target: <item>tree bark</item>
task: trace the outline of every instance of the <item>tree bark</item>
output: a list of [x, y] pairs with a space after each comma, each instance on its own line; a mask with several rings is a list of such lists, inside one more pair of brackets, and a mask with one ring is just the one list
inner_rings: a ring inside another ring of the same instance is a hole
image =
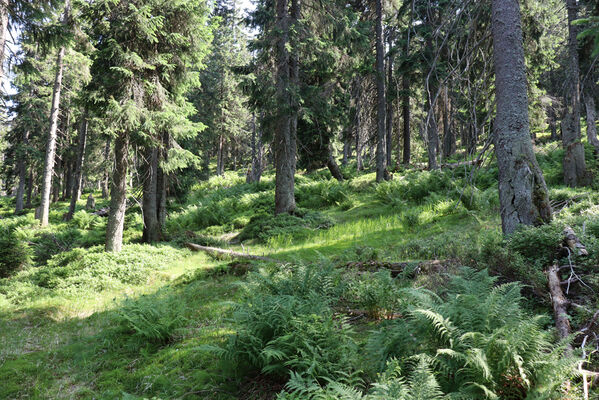
[[5, 56], [6, 36], [8, 31], [9, 11], [9, 0], [0, 0], [0, 81], [2, 81], [4, 74], [4, 62]]
[[580, 115], [580, 86], [578, 50], [578, 43], [577, 39], [578, 29], [572, 22], [577, 19], [577, 10], [578, 12], [577, 0], [566, 0], [568, 15], [569, 38], [568, 43], [569, 62], [568, 69], [569, 88], [565, 104], [566, 108], [566, 112], [562, 124], [562, 141], [565, 151], [563, 163], [565, 184], [572, 187], [576, 186], [585, 185], [589, 183], [588, 175], [584, 158], [584, 149], [581, 140]]
[[[60, 100], [64, 65], [65, 46], [61, 46], [58, 53], [56, 63], [56, 72], [53, 90], [52, 101], [50, 116], [50, 128], [47, 141], [46, 150], [46, 154], [42, 182], [40, 213], [40, 222], [42, 227], [48, 226], [48, 219], [51, 189], [52, 177], [54, 170], [54, 166], [56, 147], [56, 140], [58, 124]], [[70, 0], [66, 0], [65, 5], [65, 9], [63, 17], [63, 23], [66, 27], [69, 18], [70, 10]]]
[[217, 153], [217, 170], [216, 172], [218, 176], [222, 176], [224, 173], [224, 148], [225, 140], [224, 135], [221, 134], [219, 137]]
[[120, 133], [117, 137], [114, 144], [114, 156], [115, 160], [110, 197], [110, 207], [106, 230], [106, 237], [105, 250], [109, 252], [118, 252], [121, 250], [125, 216], [127, 195], [127, 179], [129, 138], [128, 133]]
[[27, 181], [27, 195], [25, 204], [25, 208], [31, 208], [32, 206], [32, 194], [34, 186], [34, 179], [33, 168], [31, 168], [29, 174]]
[[66, 221], [71, 220], [75, 211], [77, 201], [78, 201], [81, 195], [82, 178], [82, 169], [84, 161], [86, 146], [88, 122], [86, 113], [84, 113], [79, 127], [78, 144], [77, 157], [74, 174], [73, 184], [71, 190], [71, 199], [68, 214], [67, 212]]
[[[19, 182], [16, 195], [16, 199], [15, 214], [18, 214], [22, 212], [24, 208], [24, 202], [25, 186], [27, 177], [26, 158], [26, 149], [22, 149], [22, 151], [18, 154], [17, 167], [19, 175]], [[28, 146], [29, 132], [27, 130], [23, 132], [22, 141], [22, 146], [24, 147]]]
[[451, 126], [451, 108], [448, 91], [449, 91], [446, 85], [443, 91], [443, 129], [444, 133], [443, 140], [443, 154], [445, 160], [450, 157], [455, 153], [456, 147], [456, 143], [455, 134]]
[[328, 155], [326, 164], [333, 177], [340, 182], [344, 180], [343, 174], [342, 173], [334, 157], [330, 148], [329, 149], [329, 153]]
[[104, 151], [104, 168], [102, 182], [102, 198], [106, 199], [109, 195], [109, 167], [110, 147], [111, 141], [110, 137], [107, 137], [105, 146]]
[[158, 217], [158, 157], [159, 149], [155, 146], [151, 145], [146, 149], [145, 156], [146, 162], [144, 174], [143, 187], [143, 200], [142, 200], [144, 228], [143, 229], [142, 241], [146, 243], [152, 243], [160, 240], [160, 231]]
[[495, 144], [499, 173], [499, 191], [503, 232], [507, 235], [512, 233], [521, 225], [535, 225], [550, 221], [552, 214], [545, 181], [534, 154], [529, 132], [527, 86], [519, 5], [518, 0], [492, 0], [492, 29], [495, 67], [497, 111], [494, 127], [496, 131]]
[[393, 84], [394, 53], [393, 45], [394, 33], [394, 29], [392, 26], [389, 31], [388, 40], [389, 52], [387, 64], [387, 89], [388, 93], [386, 101], [387, 105], [386, 114], [386, 165], [391, 167], [392, 163], [393, 130], [393, 121], [394, 117], [393, 112], [393, 102], [394, 96], [391, 95], [391, 90], [395, 88]]
[[409, 165], [411, 157], [410, 118], [410, 104], [409, 85], [409, 81], [406, 75], [402, 79], [402, 84], [403, 98], [402, 102], [403, 132], [403, 154], [402, 161], [404, 165]]
[[427, 103], [426, 129], [427, 141], [428, 166], [429, 170], [435, 170], [439, 168], [437, 161], [437, 157], [439, 146], [439, 137], [435, 111], [436, 105], [436, 87], [432, 88], [428, 80], [426, 84], [428, 94], [426, 103]]
[[280, 107], [278, 111], [274, 137], [275, 179], [275, 214], [292, 213], [296, 208], [294, 193], [294, 180], [296, 156], [296, 142], [291, 133], [291, 101], [289, 93], [290, 73], [290, 67], [289, 56], [287, 48], [288, 44], [289, 31], [288, 0], [276, 0], [276, 25], [278, 33], [276, 48], [276, 89]]
[[383, 13], [382, 0], [376, 0], [375, 5], [376, 12], [375, 29], [376, 63], [375, 67], [376, 71], [377, 116], [376, 114], [377, 126], [376, 170], [376, 181], [380, 182], [384, 180], [386, 176], [386, 157], [385, 153], [386, 147], [385, 143], [386, 135], [385, 123], [386, 121], [385, 80], [384, 61], [384, 50], [382, 30], [383, 30], [382, 24]]
[[255, 113], [252, 116], [252, 124], [251, 147], [252, 161], [251, 165], [246, 181], [248, 183], [252, 183], [259, 182], [261, 177], [262, 169], [262, 152], [263, 154], [261, 132], [257, 128]]
[[587, 136], [588, 142], [595, 148], [595, 153], [599, 153], [599, 140], [597, 136], [597, 127], [596, 123], [597, 119], [596, 114], [596, 108], [594, 99], [591, 94], [587, 94], [585, 97], [586, 114], [587, 126]]

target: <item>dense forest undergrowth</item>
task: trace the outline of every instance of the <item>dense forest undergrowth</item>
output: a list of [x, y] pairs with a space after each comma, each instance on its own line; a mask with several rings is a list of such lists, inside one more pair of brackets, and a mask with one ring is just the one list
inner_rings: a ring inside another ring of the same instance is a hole
[[[140, 244], [143, 221], [139, 207], [131, 198], [126, 214], [123, 250], [119, 253], [102, 252], [106, 219], [86, 210], [82, 199], [71, 222], [61, 221], [69, 203], [52, 203], [49, 227], [40, 228], [30, 209], [15, 217], [13, 199], [1, 199], [0, 272], [7, 277], [0, 280], [0, 398], [41, 398], [372, 399], [499, 398], [503, 399], [582, 398], [582, 378], [575, 371], [581, 358], [581, 335], [572, 338], [576, 350], [571, 357], [563, 356], [566, 343], [557, 340], [544, 271], [558, 259], [560, 265], [573, 263], [581, 280], [568, 285], [572, 328], [596, 332], [599, 248], [599, 195], [594, 187], [572, 189], [562, 185], [561, 153], [550, 144], [537, 146], [537, 157], [546, 177], [555, 214], [553, 223], [534, 228], [523, 228], [505, 240], [500, 229], [496, 166], [425, 171], [411, 168], [395, 171], [392, 180], [375, 185], [373, 172], [356, 173], [351, 164], [342, 170], [348, 179], [338, 183], [326, 169], [296, 176], [297, 212], [273, 216], [274, 176], [267, 173], [260, 183], [246, 184], [244, 175], [230, 172], [195, 185], [185, 199], [171, 200], [164, 242], [156, 245]], [[257, 262], [192, 252], [184, 247], [187, 242], [267, 256], [279, 262]], [[557, 252], [565, 225], [573, 228], [590, 255], [565, 257]], [[597, 161], [590, 147], [586, 148], [589, 167], [597, 174]], [[599, 362], [587, 345], [587, 369], [592, 369]], [[106, 205], [98, 199], [96, 210]]]

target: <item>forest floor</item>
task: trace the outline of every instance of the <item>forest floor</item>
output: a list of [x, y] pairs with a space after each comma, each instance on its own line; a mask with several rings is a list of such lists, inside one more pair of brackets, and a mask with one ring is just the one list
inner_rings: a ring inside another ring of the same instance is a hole
[[[53, 203], [50, 229], [35, 229], [31, 212], [19, 218], [17, 233], [30, 248], [32, 264], [9, 278], [0, 280], [0, 398], [17, 399], [123, 398], [206, 399], [269, 398], [282, 389], [284, 382], [254, 374], [234, 374], [235, 362], [224, 362], [218, 353], [202, 351], [206, 346], [222, 346], [236, 329], [230, 315], [243, 298], [247, 270], [263, 269], [263, 263], [218, 258], [205, 253], [193, 253], [182, 246], [187, 241], [271, 257], [292, 264], [320, 264], [373, 266], [402, 262], [416, 272], [409, 285], [434, 289], [443, 283], [445, 273], [466, 265], [501, 275], [503, 280], [522, 280], [531, 287], [543, 285], [542, 268], [527, 259], [530, 252], [521, 250], [522, 260], [512, 262], [495, 255], [506, 245], [501, 236], [495, 168], [486, 167], [472, 175], [468, 169], [436, 173], [409, 170], [396, 172], [393, 182], [375, 186], [373, 173], [354, 174], [342, 184], [329, 179], [327, 171], [297, 176], [297, 197], [301, 215], [283, 220], [271, 218], [273, 184], [271, 175], [266, 175], [260, 185], [245, 185], [243, 176], [231, 173], [193, 187], [185, 199], [171, 205], [167, 230], [170, 241], [156, 246], [140, 245], [141, 219], [135, 206], [128, 214], [123, 255], [105, 256], [99, 247], [105, 222], [80, 210], [73, 223], [60, 222], [68, 203]], [[568, 189], [557, 184], [551, 173], [557, 158], [549, 153], [542, 162], [550, 183], [552, 202], [560, 212], [551, 232], [559, 232], [566, 222], [579, 231], [583, 228], [591, 253], [597, 246], [598, 217], [599, 199], [594, 189]], [[556, 236], [547, 230], [506, 246], [517, 250], [519, 245], [547, 247]], [[357, 338], [376, 324], [376, 318], [363, 318], [357, 322]], [[530, 297], [529, 309], [550, 314], [548, 302]], [[4, 221], [10, 220], [11, 201], [3, 198], [0, 212]], [[142, 325], [147, 319], [162, 322], [155, 327]], [[544, 263], [543, 254], [535, 254], [536, 261]], [[580, 314], [572, 318], [583, 320], [588, 316]], [[78, 207], [84, 209], [85, 195]]]

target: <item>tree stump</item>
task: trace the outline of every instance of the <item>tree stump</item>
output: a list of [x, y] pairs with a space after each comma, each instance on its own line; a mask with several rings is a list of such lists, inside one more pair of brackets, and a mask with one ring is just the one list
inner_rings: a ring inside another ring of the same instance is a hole
[[86, 206], [86, 210], [91, 211], [91, 210], [95, 210], [96, 205], [95, 200], [92, 194], [90, 194], [87, 198]]

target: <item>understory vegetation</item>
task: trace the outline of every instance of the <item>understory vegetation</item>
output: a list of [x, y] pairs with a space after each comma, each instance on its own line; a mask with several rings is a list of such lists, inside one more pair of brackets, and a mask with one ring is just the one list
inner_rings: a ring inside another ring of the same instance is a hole
[[[261, 183], [246, 184], [242, 174], [230, 173], [196, 184], [188, 195], [170, 203], [165, 241], [157, 245], [139, 244], [140, 210], [133, 201], [127, 210], [123, 250], [117, 254], [100, 251], [105, 219], [85, 211], [82, 201], [72, 221], [61, 222], [68, 203], [52, 204], [49, 227], [39, 228], [31, 211], [12, 218], [13, 203], [6, 197], [1, 202], [0, 284], [0, 398], [240, 399], [544, 399], [583, 398], [582, 378], [576, 371], [582, 355], [578, 349], [565, 357], [567, 344], [581, 345], [579, 336], [561, 342], [555, 333], [545, 271], [551, 264], [571, 265], [582, 279], [567, 286], [569, 299], [578, 306], [571, 308], [571, 326], [585, 326], [597, 308], [599, 245], [599, 195], [591, 188], [572, 189], [550, 182], [550, 199], [557, 214], [551, 224], [523, 229], [504, 239], [499, 227], [497, 169], [492, 166], [438, 171], [398, 170], [391, 181], [374, 185], [372, 173], [355, 174], [348, 166], [344, 182], [333, 181], [325, 170], [297, 176], [297, 213], [273, 216], [274, 176], [266, 174]], [[247, 261], [204, 253], [191, 253], [184, 245], [188, 242], [268, 256], [275, 261]], [[589, 251], [586, 257], [558, 253], [563, 227], [571, 226]], [[539, 157], [546, 176], [559, 175], [560, 158]], [[599, 363], [594, 353], [588, 352], [585, 367], [591, 369]]]

